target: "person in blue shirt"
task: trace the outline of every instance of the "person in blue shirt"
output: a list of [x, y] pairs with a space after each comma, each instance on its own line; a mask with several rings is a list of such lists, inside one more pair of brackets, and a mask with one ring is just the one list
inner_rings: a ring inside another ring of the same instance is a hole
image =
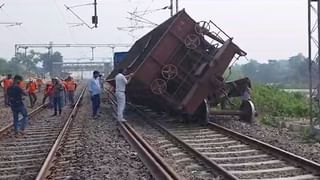
[[92, 116], [93, 118], [97, 118], [98, 117], [97, 113], [100, 106], [100, 100], [101, 88], [99, 79], [99, 75], [100, 75], [99, 71], [94, 71], [93, 74], [93, 78], [88, 81], [88, 88], [90, 95], [92, 103]]
[[13, 85], [9, 87], [7, 92], [8, 94], [9, 103], [13, 114], [13, 119], [14, 129], [16, 136], [19, 134], [19, 114], [22, 114], [23, 117], [20, 123], [20, 132], [23, 136], [24, 132], [25, 127], [26, 128], [28, 121], [28, 113], [23, 102], [23, 100], [22, 96], [27, 96], [27, 94], [19, 87], [19, 83], [23, 80], [22, 76], [18, 75], [15, 75], [13, 83]]

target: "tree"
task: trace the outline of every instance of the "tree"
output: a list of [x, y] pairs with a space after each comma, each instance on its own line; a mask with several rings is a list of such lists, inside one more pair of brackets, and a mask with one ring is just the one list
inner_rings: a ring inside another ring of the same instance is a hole
[[48, 54], [50, 53], [46, 53], [40, 54], [40, 58], [43, 62], [43, 68], [45, 72], [50, 72], [51, 76], [54, 70], [53, 67], [54, 69], [54, 63], [62, 63], [63, 61], [63, 57], [60, 52], [55, 52], [51, 55]]
[[31, 50], [27, 55], [23, 53], [17, 53], [15, 57], [12, 58], [10, 62], [12, 67], [16, 65], [21, 68], [24, 68], [26, 72], [36, 73], [37, 74], [39, 73], [39, 69], [37, 66], [38, 63], [42, 61], [41, 60], [39, 57], [39, 53], [35, 52], [36, 51]]
[[9, 73], [8, 64], [8, 63], [5, 59], [1, 58], [0, 59], [0, 74], [8, 74]]
[[[266, 84], [271, 84], [278, 85], [284, 87], [301, 87], [305, 88], [308, 87], [309, 80], [308, 63], [308, 59], [306, 58], [300, 53], [300, 54], [291, 57], [287, 60], [269, 60], [268, 63], [259, 63], [253, 59], [248, 63], [241, 66], [240, 68], [243, 74], [248, 77], [254, 82]], [[313, 64], [312, 75], [314, 80], [318, 80], [317, 75], [318, 71], [317, 69], [317, 65], [314, 61]], [[314, 81], [313, 83], [319, 83]]]

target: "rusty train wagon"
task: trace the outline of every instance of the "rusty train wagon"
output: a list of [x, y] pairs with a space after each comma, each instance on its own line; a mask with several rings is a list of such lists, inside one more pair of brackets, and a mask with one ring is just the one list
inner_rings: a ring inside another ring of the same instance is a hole
[[[221, 94], [221, 87], [224, 85], [222, 76], [235, 55], [242, 56], [247, 54], [231, 41], [233, 40], [211, 21], [209, 22], [202, 21], [197, 23], [183, 10], [170, 18], [134, 43], [127, 56], [119, 65], [119, 68], [127, 69], [128, 73], [134, 73], [132, 80], [128, 85], [126, 94], [129, 101], [135, 104], [144, 105], [157, 109], [165, 109], [190, 115], [194, 115], [197, 112], [206, 112], [205, 99], [210, 96], [218, 98]], [[107, 79], [113, 84], [112, 80], [118, 72], [116, 68]]]

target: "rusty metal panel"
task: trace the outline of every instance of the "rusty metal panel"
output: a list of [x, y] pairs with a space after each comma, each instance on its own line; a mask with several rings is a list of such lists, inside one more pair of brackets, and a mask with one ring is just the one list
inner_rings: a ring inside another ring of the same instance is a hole
[[[177, 110], [184, 113], [193, 114], [204, 100], [209, 97], [218, 97], [222, 93], [220, 90], [224, 85], [222, 76], [225, 71], [236, 54], [242, 56], [246, 53], [231, 41], [233, 40], [211, 21], [207, 22], [196, 22], [183, 10], [178, 13], [151, 31], [136, 42], [128, 53], [128, 57], [120, 63], [119, 67], [128, 69], [129, 73], [134, 73], [133, 79], [129, 84], [127, 88], [127, 93], [128, 99], [134, 103], [146, 105], [156, 108], [167, 108], [171, 110]], [[111, 83], [117, 70], [114, 70], [108, 78]], [[215, 31], [209, 30], [214, 27]]]

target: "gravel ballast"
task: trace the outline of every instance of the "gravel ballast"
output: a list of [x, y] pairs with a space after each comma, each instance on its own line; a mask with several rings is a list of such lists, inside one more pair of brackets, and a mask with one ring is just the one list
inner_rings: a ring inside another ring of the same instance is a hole
[[117, 123], [111, 116], [110, 106], [105, 104], [101, 104], [101, 112], [99, 119], [91, 119], [91, 103], [87, 97], [83, 105], [83, 106], [78, 113], [77, 118], [84, 118], [85, 122], [79, 144], [75, 155], [77, 159], [75, 163], [79, 166], [69, 172], [72, 178], [70, 179], [107, 179], [130, 180], [148, 180], [153, 178], [136, 153], [130, 146], [119, 132]]

